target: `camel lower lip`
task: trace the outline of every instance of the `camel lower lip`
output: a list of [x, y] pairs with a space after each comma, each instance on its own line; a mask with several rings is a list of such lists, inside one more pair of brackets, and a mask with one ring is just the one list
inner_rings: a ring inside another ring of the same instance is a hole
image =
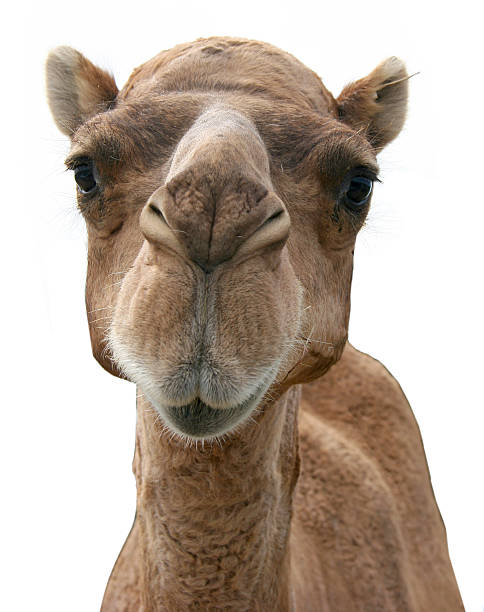
[[204, 438], [217, 435], [230, 429], [232, 424], [241, 420], [248, 408], [247, 401], [235, 407], [222, 409], [210, 407], [198, 398], [189, 404], [181, 407], [165, 407], [164, 410], [172, 426], [183, 434], [191, 437]]
[[239, 404], [226, 408], [213, 408], [197, 398], [185, 406], [157, 406], [158, 411], [169, 428], [182, 436], [200, 440], [214, 438], [230, 432], [247, 419], [253, 410], [260, 402], [268, 386], [267, 384], [258, 388], [256, 392]]
[[159, 415], [167, 429], [183, 438], [190, 438], [194, 440], [206, 440], [215, 439], [235, 431], [245, 422], [249, 419], [254, 410], [260, 405], [267, 391], [275, 379], [275, 370], [264, 377], [258, 386], [243, 400], [231, 405], [229, 401], [224, 407], [214, 407], [206, 403], [198, 397], [185, 405], [174, 405], [167, 402], [165, 398], [160, 398], [161, 393], [155, 393], [151, 390], [144, 389], [145, 395]]

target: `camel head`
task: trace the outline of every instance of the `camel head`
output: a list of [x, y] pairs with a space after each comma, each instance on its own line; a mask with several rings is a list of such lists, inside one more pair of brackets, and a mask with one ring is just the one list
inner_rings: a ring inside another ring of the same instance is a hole
[[340, 356], [347, 338], [354, 243], [368, 211], [373, 184], [379, 174], [375, 155], [400, 132], [405, 116], [408, 78], [401, 60], [388, 58], [366, 77], [349, 85], [334, 99], [316, 75], [291, 56], [266, 44], [234, 39], [216, 38], [183, 45], [162, 53], [136, 69], [120, 92], [113, 78], [70, 47], [56, 48], [47, 61], [48, 98], [57, 126], [71, 138], [72, 147], [65, 164], [73, 171], [77, 186], [78, 207], [86, 221], [88, 235], [87, 308], [93, 352], [103, 368], [134, 381], [156, 409], [169, 430], [189, 438], [209, 439], [237, 429], [266, 400], [292, 385], [321, 376]]

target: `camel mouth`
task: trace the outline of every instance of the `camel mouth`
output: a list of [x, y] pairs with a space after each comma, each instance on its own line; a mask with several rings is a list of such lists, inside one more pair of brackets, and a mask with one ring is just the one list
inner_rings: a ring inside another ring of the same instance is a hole
[[213, 408], [198, 398], [183, 406], [157, 406], [158, 411], [170, 430], [181, 436], [197, 440], [208, 440], [213, 439], [233, 431], [250, 417], [251, 413], [260, 402], [266, 390], [266, 385], [262, 385], [257, 391], [244, 401], [234, 406], [226, 408]]
[[244, 415], [246, 407], [242, 404], [228, 409], [213, 408], [203, 402], [198, 398], [185, 406], [177, 407], [169, 407], [165, 408], [169, 422], [173, 429], [179, 430], [181, 434], [191, 437], [202, 438], [219, 435], [229, 429], [234, 420], [239, 421], [240, 416]]

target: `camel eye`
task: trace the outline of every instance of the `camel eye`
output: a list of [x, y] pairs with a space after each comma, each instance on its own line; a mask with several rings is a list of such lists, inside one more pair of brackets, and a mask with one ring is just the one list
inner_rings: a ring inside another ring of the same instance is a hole
[[90, 163], [83, 163], [74, 168], [74, 172], [75, 180], [78, 186], [79, 191], [84, 194], [92, 192], [97, 186], [96, 177], [95, 179], [93, 165]]
[[367, 177], [361, 176], [356, 176], [351, 179], [345, 194], [346, 201], [350, 206], [357, 207], [362, 207], [367, 203], [371, 195], [373, 187], [373, 181]]

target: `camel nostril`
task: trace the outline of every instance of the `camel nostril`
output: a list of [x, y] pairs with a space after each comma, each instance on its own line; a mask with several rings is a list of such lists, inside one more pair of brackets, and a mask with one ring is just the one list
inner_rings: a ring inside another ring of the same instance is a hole
[[149, 204], [149, 207], [164, 223], [168, 225], [166, 220], [162, 212], [153, 204]]
[[268, 224], [277, 219], [283, 214], [284, 210], [283, 209], [279, 209], [281, 210], [277, 211], [270, 216], [263, 224], [263, 226]]
[[139, 219], [139, 224], [141, 232], [148, 241], [157, 248], [161, 247], [165, 247], [180, 254], [185, 257], [186, 255], [186, 250], [183, 244], [178, 240], [179, 230], [172, 229], [163, 213], [158, 206], [156, 202], [149, 201], [142, 210]]

